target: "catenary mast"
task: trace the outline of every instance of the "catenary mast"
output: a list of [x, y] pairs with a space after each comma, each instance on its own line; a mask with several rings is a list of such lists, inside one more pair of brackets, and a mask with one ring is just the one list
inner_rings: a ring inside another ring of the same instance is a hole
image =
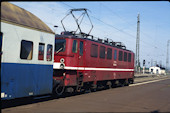
[[136, 70], [138, 73], [138, 68], [140, 67], [139, 54], [140, 40], [140, 14], [138, 14], [137, 19], [137, 32], [136, 45]]

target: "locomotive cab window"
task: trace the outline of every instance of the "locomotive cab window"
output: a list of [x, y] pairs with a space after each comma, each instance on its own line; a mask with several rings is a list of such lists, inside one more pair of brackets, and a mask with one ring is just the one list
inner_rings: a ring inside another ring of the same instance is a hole
[[128, 53], [128, 62], [131, 62], [131, 53]]
[[48, 44], [47, 47], [47, 56], [46, 57], [47, 61], [52, 61], [52, 45]]
[[39, 47], [38, 60], [44, 60], [44, 52], [45, 44], [41, 43], [39, 43]]
[[21, 41], [21, 45], [20, 58], [22, 59], [31, 60], [33, 55], [33, 42], [24, 40]]
[[65, 39], [56, 39], [55, 42], [55, 51], [56, 53], [63, 52], [65, 51], [66, 41]]
[[98, 55], [98, 45], [94, 44], [92, 44], [91, 47], [91, 57], [96, 57], [97, 59]]
[[112, 49], [111, 48], [107, 48], [107, 59], [112, 59]]
[[84, 42], [80, 41], [80, 53], [78, 54], [83, 55], [83, 43]]
[[104, 46], [100, 46], [100, 58], [105, 58], [105, 47]]
[[73, 53], [77, 53], [77, 40], [74, 40], [73, 42], [72, 51]]
[[127, 61], [127, 52], [124, 52], [124, 61]]
[[123, 52], [121, 51], [119, 51], [119, 61], [122, 61], [123, 59]]

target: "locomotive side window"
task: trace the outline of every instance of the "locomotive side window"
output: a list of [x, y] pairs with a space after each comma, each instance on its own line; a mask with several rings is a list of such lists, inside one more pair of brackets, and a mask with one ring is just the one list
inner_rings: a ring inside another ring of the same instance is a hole
[[65, 51], [66, 41], [65, 39], [56, 39], [55, 42], [55, 51], [56, 53], [63, 52]]
[[100, 46], [100, 58], [105, 58], [105, 47], [104, 46]]
[[21, 45], [20, 58], [22, 59], [31, 60], [32, 59], [33, 51], [33, 42], [24, 40], [21, 41]]
[[47, 56], [46, 57], [47, 61], [52, 61], [52, 45], [48, 44], [47, 47]]
[[80, 53], [78, 54], [83, 55], [83, 43], [84, 42], [80, 41]]
[[127, 52], [124, 52], [124, 61], [127, 61]]
[[107, 48], [107, 59], [112, 59], [112, 49], [111, 48]]
[[98, 45], [94, 44], [92, 44], [91, 47], [91, 57], [98, 57]]
[[128, 53], [128, 62], [131, 62], [131, 53]]
[[118, 59], [117, 58], [117, 50], [114, 50], [114, 60]]
[[73, 42], [72, 51], [73, 53], [77, 53], [77, 40], [74, 40]]
[[41, 43], [39, 43], [39, 47], [38, 60], [44, 60], [44, 52], [45, 44]]
[[123, 59], [123, 52], [121, 51], [119, 51], [119, 61], [122, 61]]

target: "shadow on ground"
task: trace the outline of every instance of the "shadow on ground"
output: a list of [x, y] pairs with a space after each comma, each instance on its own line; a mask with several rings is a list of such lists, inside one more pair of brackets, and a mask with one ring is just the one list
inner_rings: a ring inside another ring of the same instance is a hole
[[151, 111], [151, 113], [160, 113], [159, 110], [154, 110], [156, 111]]
[[[85, 95], [83, 94], [94, 93], [90, 91], [85, 91], [87, 92], [75, 93], [71, 93], [73, 94], [68, 93], [63, 95], [59, 97], [55, 97], [57, 96], [51, 94], [47, 95], [36, 96], [32, 97], [28, 97], [15, 99], [7, 100], [1, 100], [1, 109], [9, 108], [19, 106], [31, 104], [42, 102], [52, 100], [61, 98], [65, 98], [74, 96], [83, 95], [81, 94]], [[98, 91], [97, 89], [97, 93], [99, 91], [103, 91], [108, 89], [100, 89]], [[114, 87], [117, 88], [121, 86], [116, 86], [118, 87]]]

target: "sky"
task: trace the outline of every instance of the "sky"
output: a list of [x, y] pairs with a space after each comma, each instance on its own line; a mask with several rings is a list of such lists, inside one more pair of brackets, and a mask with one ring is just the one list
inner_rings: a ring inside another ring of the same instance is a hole
[[[93, 28], [90, 34], [96, 37], [103, 39], [107, 38], [111, 39], [116, 42], [123, 42], [128, 50], [132, 50], [135, 54], [136, 50], [136, 46], [137, 24], [137, 19], [138, 13], [140, 16], [140, 46], [139, 55], [141, 66], [143, 66], [143, 60], [147, 61], [146, 62], [145, 67], [154, 66], [156, 63], [165, 67], [166, 67], [167, 49], [167, 43], [170, 38], [170, 2], [166, 1], [70, 1], [72, 2], [66, 1], [52, 1], [48, 2], [48, 1], [37, 2], [29, 1], [25, 2], [18, 1], [20, 2], [9, 2], [16, 5], [32, 13], [38, 17], [52, 29], [56, 34], [60, 34], [64, 30], [60, 21], [69, 13], [70, 9], [79, 8], [84, 8], [88, 9], [88, 14], [94, 27]], [[76, 24], [72, 16], [70, 15], [62, 21], [67, 31], [75, 31], [77, 28]], [[88, 33], [91, 28], [90, 22], [87, 16], [85, 16], [82, 22], [81, 27], [83, 32]], [[170, 68], [170, 45], [169, 48], [169, 63], [168, 68]], [[79, 17], [80, 13], [75, 13], [76, 17]], [[53, 28], [54, 24], [58, 26], [58, 28]]]

